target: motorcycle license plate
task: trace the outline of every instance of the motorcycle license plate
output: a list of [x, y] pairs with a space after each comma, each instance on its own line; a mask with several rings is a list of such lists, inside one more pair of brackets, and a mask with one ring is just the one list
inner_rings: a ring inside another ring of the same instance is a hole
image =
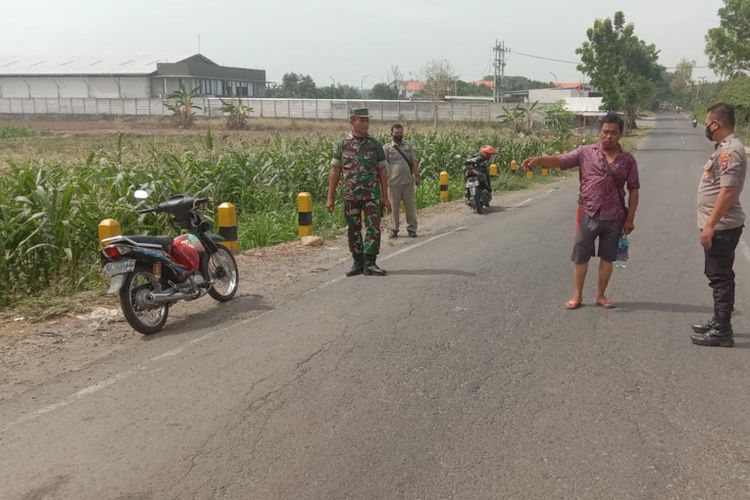
[[127, 259], [125, 260], [111, 262], [107, 263], [104, 267], [104, 274], [110, 277], [122, 274], [133, 271], [135, 267], [136, 261], [132, 259]]

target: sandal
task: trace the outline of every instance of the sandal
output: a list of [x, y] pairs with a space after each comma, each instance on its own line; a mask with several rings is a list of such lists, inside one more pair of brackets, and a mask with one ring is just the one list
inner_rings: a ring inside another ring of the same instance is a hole
[[572, 310], [580, 308], [582, 304], [582, 300], [569, 299], [564, 305], [565, 309]]

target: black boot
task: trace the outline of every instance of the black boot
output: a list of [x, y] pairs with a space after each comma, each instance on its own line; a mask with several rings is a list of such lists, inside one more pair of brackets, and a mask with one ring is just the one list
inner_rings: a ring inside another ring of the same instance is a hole
[[697, 333], [691, 336], [691, 340], [693, 344], [704, 346], [734, 347], [733, 331], [730, 320], [727, 318], [717, 317], [715, 320], [715, 324], [707, 331], [703, 333]]
[[359, 275], [363, 273], [364, 267], [364, 262], [362, 254], [352, 254], [353, 258], [353, 262], [352, 266], [349, 271], [346, 272], [346, 276], [349, 277]]
[[378, 267], [376, 263], [376, 255], [365, 255], [364, 272], [365, 275], [383, 276], [386, 275], [386, 271]]
[[715, 317], [713, 317], [705, 323], [696, 323], [692, 325], [692, 328], [695, 333], [706, 333], [717, 325]]

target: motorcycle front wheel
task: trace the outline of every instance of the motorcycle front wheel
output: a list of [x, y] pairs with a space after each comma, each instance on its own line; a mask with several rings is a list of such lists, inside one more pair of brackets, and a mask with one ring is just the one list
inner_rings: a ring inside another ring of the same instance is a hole
[[143, 295], [160, 290], [159, 280], [153, 275], [150, 268], [138, 265], [134, 271], [128, 274], [122, 287], [119, 292], [122, 312], [130, 326], [142, 334], [149, 335], [160, 331], [163, 327], [167, 320], [169, 309], [167, 303], [154, 307], [147, 307], [143, 304]]
[[235, 258], [230, 250], [220, 244], [217, 244], [218, 250], [207, 259], [204, 271], [204, 276], [213, 284], [208, 292], [211, 297], [220, 302], [231, 300], [235, 295], [238, 289], [239, 273]]

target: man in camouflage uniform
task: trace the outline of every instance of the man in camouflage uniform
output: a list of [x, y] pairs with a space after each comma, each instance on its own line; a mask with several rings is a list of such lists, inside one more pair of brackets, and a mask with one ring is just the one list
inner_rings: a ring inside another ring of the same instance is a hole
[[704, 248], [705, 264], [704, 272], [713, 291], [714, 305], [714, 315], [707, 323], [691, 325], [695, 333], [691, 338], [695, 345], [733, 347], [734, 343], [731, 321], [735, 300], [735, 275], [733, 268], [736, 248], [740, 240], [745, 218], [739, 199], [746, 175], [747, 162], [745, 148], [741, 141], [734, 132], [735, 116], [733, 107], [723, 103], [717, 103], [709, 108], [705, 121], [707, 138], [715, 143], [715, 151], [704, 167], [703, 175], [699, 184], [697, 200], [698, 204], [697, 217], [701, 244]]
[[[348, 240], [354, 263], [346, 275], [351, 276], [360, 274], [381, 276], [387, 273], [376, 265], [376, 259], [380, 246], [380, 228], [383, 207], [390, 212], [385, 154], [381, 143], [369, 134], [369, 115], [366, 107], [350, 110], [350, 122], [351, 132], [335, 145], [333, 153], [326, 206], [329, 212], [333, 212], [335, 203], [335, 192], [343, 174], [344, 212], [348, 228]], [[365, 235], [363, 240], [362, 232], [363, 212], [364, 212]]]

